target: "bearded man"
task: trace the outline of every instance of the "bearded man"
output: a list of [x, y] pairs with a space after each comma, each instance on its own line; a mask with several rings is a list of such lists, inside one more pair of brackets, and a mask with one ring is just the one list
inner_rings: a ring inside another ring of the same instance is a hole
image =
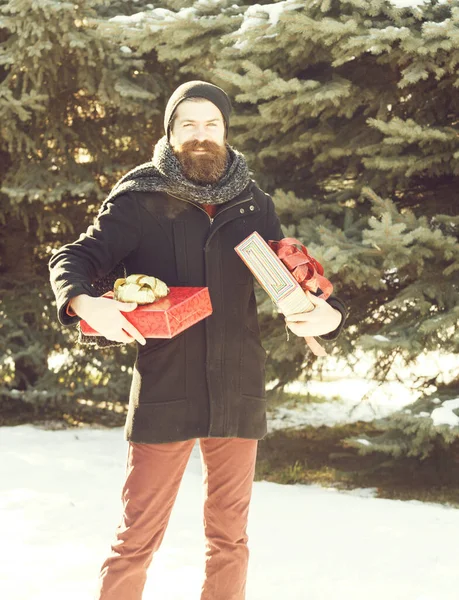
[[[227, 144], [231, 105], [228, 95], [218, 86], [195, 80], [180, 86], [169, 99], [164, 116], [165, 135], [155, 146], [153, 160], [132, 170], [118, 182], [101, 207], [95, 223], [76, 241], [61, 248], [50, 260], [51, 279], [61, 323], [68, 326], [82, 318], [109, 340], [137, 343], [137, 357], [134, 366], [125, 434], [128, 444], [127, 474], [122, 494], [124, 510], [111, 551], [101, 570], [97, 596], [98, 600], [140, 600], [146, 579], [147, 568], [161, 544], [185, 468], [195, 441], [199, 439], [204, 473], [204, 524], [206, 540], [206, 564], [201, 600], [244, 600], [248, 559], [246, 530], [258, 440], [266, 434], [265, 351], [261, 345], [252, 275], [233, 248], [255, 230], [267, 241], [284, 237], [271, 199], [251, 180], [244, 156]], [[212, 315], [171, 339], [145, 339], [121, 313], [136, 307], [98, 296], [91, 283], [112, 270], [122, 260], [128, 274], [138, 273], [157, 277], [170, 286], [208, 286], [213, 309]], [[345, 307], [339, 299], [331, 297], [327, 301], [314, 297], [315, 311], [298, 316], [288, 325], [297, 335], [336, 338], [345, 318]]]

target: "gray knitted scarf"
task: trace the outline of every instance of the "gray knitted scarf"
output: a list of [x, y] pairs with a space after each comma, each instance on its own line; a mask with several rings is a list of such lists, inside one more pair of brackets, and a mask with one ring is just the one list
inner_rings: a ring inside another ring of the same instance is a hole
[[231, 200], [243, 191], [250, 182], [250, 174], [244, 156], [227, 144], [228, 155], [226, 171], [222, 178], [215, 184], [202, 185], [194, 183], [185, 177], [180, 164], [166, 136], [157, 141], [154, 151], [152, 161], [141, 164], [124, 175], [115, 185], [103, 204], [123, 193], [133, 191], [148, 192], [152, 191], [167, 192], [184, 199], [201, 204], [222, 204]]

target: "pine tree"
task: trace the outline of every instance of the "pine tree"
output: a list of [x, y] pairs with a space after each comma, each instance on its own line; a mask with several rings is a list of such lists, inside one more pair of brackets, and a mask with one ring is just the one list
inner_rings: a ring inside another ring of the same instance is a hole
[[[151, 155], [151, 139], [160, 135], [161, 122], [159, 105], [163, 105], [162, 76], [144, 72], [143, 63], [103, 36], [99, 29], [98, 1], [81, 0], [71, 3], [48, 0], [38, 3], [31, 0], [12, 0], [1, 5], [0, 20], [1, 49], [0, 98], [1, 133], [0, 150], [2, 159], [0, 208], [1, 270], [0, 274], [2, 331], [0, 348], [2, 380], [0, 390], [2, 399], [11, 402], [30, 402], [30, 411], [45, 409], [48, 402], [103, 393], [113, 399], [126, 397], [128, 378], [119, 376], [120, 368], [108, 355], [123, 363], [132, 349], [114, 350], [102, 355], [85, 351], [75, 345], [75, 330], [62, 331], [56, 322], [55, 308], [48, 280], [47, 262], [52, 249], [74, 239], [91, 222], [98, 207], [115, 180], [135, 163], [148, 160]], [[67, 353], [67, 361], [57, 373], [48, 366], [48, 358]], [[100, 383], [109, 386], [102, 391]]]
[[401, 459], [410, 459], [421, 463], [426, 460], [433, 461], [439, 482], [446, 483], [457, 479], [457, 459], [459, 447], [459, 399], [456, 394], [459, 383], [457, 378], [437, 392], [424, 395], [412, 404], [384, 419], [377, 420], [375, 424], [383, 433], [371, 436], [363, 435], [346, 440], [346, 445], [357, 449], [360, 455], [377, 454], [381, 457], [375, 468], [387, 465]]

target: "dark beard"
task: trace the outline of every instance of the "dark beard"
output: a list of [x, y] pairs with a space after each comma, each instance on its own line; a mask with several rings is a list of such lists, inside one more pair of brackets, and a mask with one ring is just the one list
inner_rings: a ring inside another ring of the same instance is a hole
[[[210, 184], [217, 183], [225, 173], [227, 165], [227, 150], [225, 146], [221, 146], [212, 141], [206, 140], [203, 141], [195, 140], [185, 142], [174, 150], [177, 157], [180, 163], [184, 174], [186, 178], [198, 184]], [[202, 154], [195, 154], [193, 150], [204, 149], [206, 152]]]

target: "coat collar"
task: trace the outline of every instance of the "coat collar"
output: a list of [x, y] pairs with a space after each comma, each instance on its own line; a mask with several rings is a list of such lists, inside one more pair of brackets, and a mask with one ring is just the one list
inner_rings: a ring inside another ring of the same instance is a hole
[[256, 183], [252, 180], [241, 193], [220, 207], [216, 214], [213, 218], [209, 216], [207, 212], [197, 203], [168, 192], [167, 195], [179, 200], [187, 203], [195, 207], [206, 214], [210, 220], [212, 229], [212, 233], [226, 223], [235, 219], [249, 217], [261, 211], [260, 207], [254, 196], [253, 189]]

